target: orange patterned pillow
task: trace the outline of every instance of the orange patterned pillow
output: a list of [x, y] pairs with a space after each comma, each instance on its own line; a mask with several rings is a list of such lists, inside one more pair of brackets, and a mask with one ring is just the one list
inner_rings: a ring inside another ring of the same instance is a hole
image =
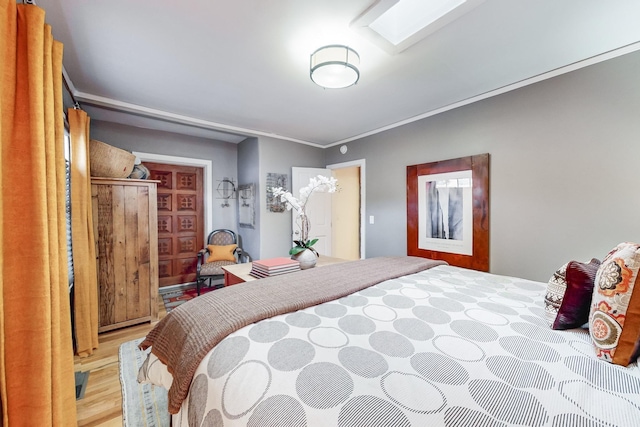
[[210, 254], [206, 262], [223, 261], [230, 261], [235, 262], [236, 260], [234, 253], [237, 247], [236, 243], [231, 245], [207, 245]]
[[609, 253], [598, 269], [596, 276], [589, 321], [590, 332], [596, 351], [597, 357], [612, 363], [625, 366], [634, 361], [638, 354], [638, 346], [640, 342], [640, 282], [638, 273], [640, 269], [640, 245], [635, 243], [621, 243]]

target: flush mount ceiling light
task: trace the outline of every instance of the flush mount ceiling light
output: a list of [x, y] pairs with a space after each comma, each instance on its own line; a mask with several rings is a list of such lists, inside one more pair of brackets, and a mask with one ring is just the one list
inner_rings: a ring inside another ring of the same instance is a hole
[[395, 54], [404, 50], [467, 13], [486, 0], [379, 0], [351, 23], [351, 28], [370, 40], [389, 53]]
[[330, 45], [319, 48], [311, 54], [310, 63], [310, 76], [312, 81], [322, 87], [327, 88], [344, 88], [355, 84], [359, 79], [359, 72], [358, 68], [360, 61], [359, 56], [355, 50], [343, 45]]

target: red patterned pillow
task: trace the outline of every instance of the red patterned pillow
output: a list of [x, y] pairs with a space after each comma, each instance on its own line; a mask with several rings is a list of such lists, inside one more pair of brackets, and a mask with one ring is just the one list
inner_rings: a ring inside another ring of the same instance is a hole
[[589, 322], [590, 332], [596, 351], [597, 357], [612, 363], [625, 366], [634, 361], [638, 354], [638, 346], [640, 342], [640, 282], [638, 273], [640, 269], [640, 245], [633, 243], [621, 243], [609, 253], [597, 271], [594, 288]]
[[545, 312], [547, 320], [552, 328], [557, 330], [578, 328], [588, 323], [595, 278], [600, 262], [594, 258], [588, 263], [572, 261], [564, 265], [556, 271], [549, 281], [545, 298]]
[[594, 258], [588, 263], [583, 263], [576, 261], [572, 261], [567, 264], [566, 271], [566, 289], [556, 317], [551, 328], [560, 330], [567, 329], [578, 328], [588, 323], [589, 319], [590, 309], [596, 274], [601, 263], [599, 260]]

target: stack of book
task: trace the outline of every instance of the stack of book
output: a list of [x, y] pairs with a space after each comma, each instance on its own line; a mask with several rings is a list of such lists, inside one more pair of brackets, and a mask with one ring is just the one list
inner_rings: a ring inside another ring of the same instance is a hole
[[254, 277], [258, 278], [262, 278], [274, 276], [288, 273], [300, 270], [300, 265], [298, 261], [283, 257], [276, 258], [254, 261], [253, 260], [251, 270], [249, 274]]

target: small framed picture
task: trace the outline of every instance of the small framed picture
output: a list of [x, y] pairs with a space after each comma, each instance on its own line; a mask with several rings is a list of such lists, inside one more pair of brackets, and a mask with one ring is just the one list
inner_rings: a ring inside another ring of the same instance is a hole
[[281, 213], [286, 211], [286, 204], [279, 199], [274, 197], [272, 191], [273, 188], [280, 187], [286, 190], [288, 189], [288, 174], [267, 173], [266, 203], [267, 211]]
[[254, 184], [244, 184], [238, 186], [238, 198], [239, 226], [245, 228], [255, 228], [255, 191]]

